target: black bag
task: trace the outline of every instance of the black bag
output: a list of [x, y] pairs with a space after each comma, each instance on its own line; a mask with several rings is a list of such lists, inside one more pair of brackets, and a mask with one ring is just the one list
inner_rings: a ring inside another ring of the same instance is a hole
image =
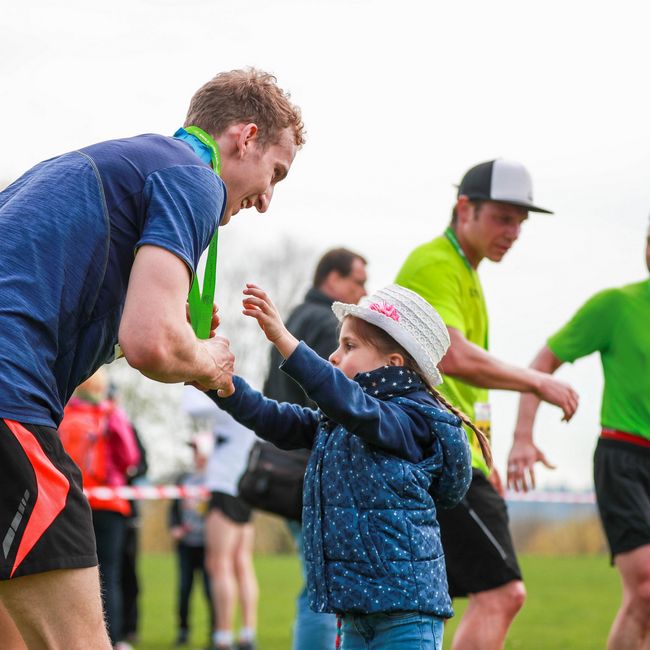
[[259, 441], [252, 446], [247, 466], [238, 483], [239, 496], [252, 507], [276, 514], [291, 520], [302, 521], [302, 496], [304, 475], [310, 450], [281, 450], [271, 443]]

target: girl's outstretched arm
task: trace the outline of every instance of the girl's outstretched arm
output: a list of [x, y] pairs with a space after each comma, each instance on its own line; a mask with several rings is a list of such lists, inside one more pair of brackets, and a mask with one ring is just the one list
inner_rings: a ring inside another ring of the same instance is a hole
[[243, 303], [243, 314], [255, 318], [269, 341], [274, 345], [285, 359], [294, 351], [299, 342], [288, 330], [284, 324], [277, 309], [265, 291], [256, 285], [248, 282], [243, 292], [245, 296]]
[[241, 424], [251, 429], [260, 437], [271, 442], [281, 449], [311, 449], [319, 420], [319, 415], [315, 410], [286, 402], [282, 403], [266, 398], [258, 391], [254, 389], [241, 377], [235, 376], [233, 380], [236, 391], [230, 396], [225, 398], [218, 397], [217, 391], [208, 391], [207, 395], [221, 408], [230, 414]]
[[349, 379], [338, 369], [320, 357], [302, 341], [282, 366], [282, 370], [299, 383], [307, 395], [316, 403], [325, 415], [365, 441], [413, 462], [420, 462], [423, 458], [423, 447], [430, 443], [430, 433], [425, 416], [416, 410], [406, 410], [393, 401], [377, 399], [366, 393], [356, 381]]

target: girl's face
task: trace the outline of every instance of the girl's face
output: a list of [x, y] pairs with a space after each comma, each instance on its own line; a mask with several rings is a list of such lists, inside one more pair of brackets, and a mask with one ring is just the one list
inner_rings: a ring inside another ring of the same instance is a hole
[[361, 339], [355, 334], [350, 318], [346, 318], [342, 324], [339, 340], [339, 346], [329, 357], [330, 363], [341, 370], [349, 379], [362, 372], [368, 372], [387, 365], [396, 365], [394, 357], [399, 355], [389, 355], [381, 353], [376, 347]]

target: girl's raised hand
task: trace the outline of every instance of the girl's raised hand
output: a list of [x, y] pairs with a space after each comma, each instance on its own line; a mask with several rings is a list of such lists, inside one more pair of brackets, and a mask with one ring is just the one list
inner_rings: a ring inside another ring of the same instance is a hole
[[255, 318], [269, 341], [274, 342], [286, 331], [286, 329], [275, 306], [264, 290], [252, 283], [247, 283], [243, 292], [245, 296], [243, 300], [243, 313], [248, 316]]
[[273, 343], [284, 357], [288, 357], [299, 343], [286, 328], [277, 309], [264, 290], [252, 283], [247, 283], [243, 292], [245, 296], [243, 300], [243, 313], [250, 317], [255, 318], [269, 341]]

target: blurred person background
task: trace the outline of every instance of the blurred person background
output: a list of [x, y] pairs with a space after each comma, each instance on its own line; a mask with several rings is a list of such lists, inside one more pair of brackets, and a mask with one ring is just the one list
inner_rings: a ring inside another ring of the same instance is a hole
[[[205, 562], [205, 517], [207, 510], [207, 502], [201, 495], [188, 495], [171, 501], [169, 515], [169, 531], [174, 541], [177, 559], [177, 633], [175, 644], [181, 646], [188, 644], [190, 637], [190, 599], [196, 571], [201, 574], [203, 590], [209, 609], [212, 614], [207, 637], [210, 643], [214, 624], [214, 609], [210, 581]], [[210, 432], [194, 434], [189, 443], [193, 453], [193, 467], [178, 477], [177, 484], [181, 487], [205, 487], [207, 462], [213, 447], [213, 440]]]
[[[217, 407], [201, 392], [187, 386], [183, 396], [184, 409], [198, 427], [209, 423], [214, 439], [214, 444], [206, 470], [205, 486], [210, 492], [205, 523], [206, 564], [211, 582], [215, 624], [211, 647], [217, 650], [252, 650], [256, 649], [257, 613], [259, 590], [253, 562], [254, 528], [252, 522], [252, 510], [238, 495], [238, 482], [247, 464], [251, 447], [257, 438], [253, 432], [237, 423], [232, 417]], [[240, 629], [236, 636], [233, 629], [237, 604], [240, 612]]]
[[[108, 379], [105, 369], [100, 369], [77, 388], [64, 410], [64, 416], [59, 429], [63, 446], [81, 470], [84, 489], [100, 486], [117, 487], [126, 485], [128, 476], [136, 470], [140, 460], [140, 454], [133, 429], [126, 414], [108, 395]], [[122, 559], [128, 519], [131, 513], [131, 504], [126, 500], [116, 496], [101, 499], [90, 495], [89, 500], [92, 512], [105, 614], [110, 638], [115, 648], [122, 650], [129, 647], [125, 641], [122, 606]]]

